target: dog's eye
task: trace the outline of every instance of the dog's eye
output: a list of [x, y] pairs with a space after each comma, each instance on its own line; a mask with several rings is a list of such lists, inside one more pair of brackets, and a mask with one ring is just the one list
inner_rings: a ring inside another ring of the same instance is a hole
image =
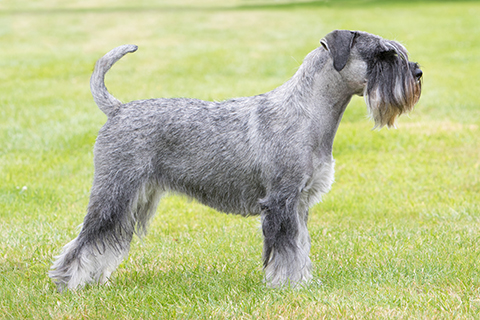
[[381, 60], [384, 60], [394, 58], [396, 55], [397, 57], [397, 52], [393, 49], [389, 50], [383, 51], [379, 53], [378, 52], [377, 58]]

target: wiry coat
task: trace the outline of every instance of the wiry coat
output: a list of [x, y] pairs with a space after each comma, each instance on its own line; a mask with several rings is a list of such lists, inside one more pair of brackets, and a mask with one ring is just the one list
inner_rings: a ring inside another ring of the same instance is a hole
[[[163, 192], [170, 191], [182, 193], [220, 211], [244, 215], [261, 215], [264, 238], [264, 263], [267, 283], [272, 286], [303, 283], [311, 279], [310, 242], [307, 228], [308, 208], [317, 203], [333, 182], [334, 164], [332, 153], [333, 140], [345, 108], [353, 95], [366, 93], [369, 108], [377, 125], [392, 125], [396, 116], [411, 109], [419, 97], [421, 71], [416, 64], [408, 62], [405, 49], [399, 44], [363, 32], [333, 31], [322, 41], [322, 45], [307, 56], [297, 72], [288, 82], [272, 91], [258, 96], [234, 99], [222, 102], [210, 102], [193, 99], [161, 99], [141, 100], [122, 104], [105, 90], [104, 77], [109, 68], [125, 54], [137, 50], [136, 46], [128, 45], [114, 49], [97, 62], [91, 81], [92, 93], [97, 104], [108, 117], [97, 138], [94, 154], [95, 172], [88, 211], [79, 236], [66, 246], [51, 269], [50, 276], [55, 279], [60, 289], [74, 289], [92, 281], [105, 281], [127, 253], [133, 233], [144, 234], [149, 220], [153, 215]], [[377, 70], [381, 64], [385, 74]]]

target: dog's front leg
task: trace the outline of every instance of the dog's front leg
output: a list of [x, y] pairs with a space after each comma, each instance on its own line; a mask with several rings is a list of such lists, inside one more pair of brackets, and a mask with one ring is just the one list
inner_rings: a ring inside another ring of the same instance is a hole
[[299, 214], [297, 197], [271, 197], [261, 201], [262, 209], [262, 226], [264, 238], [264, 245], [263, 256], [265, 275], [265, 279], [268, 286], [274, 287], [287, 286], [289, 285], [293, 287], [306, 282], [311, 279], [311, 262], [309, 257], [310, 245], [310, 240], [306, 226], [306, 218], [308, 213], [305, 209]]

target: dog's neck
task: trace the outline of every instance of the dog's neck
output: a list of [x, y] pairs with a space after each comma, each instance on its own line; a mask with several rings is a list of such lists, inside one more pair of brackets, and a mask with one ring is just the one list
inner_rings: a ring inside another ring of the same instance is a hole
[[306, 56], [303, 63], [293, 77], [283, 85], [274, 90], [272, 95], [279, 99], [283, 99], [283, 101], [278, 101], [280, 107], [289, 114], [302, 115], [309, 120], [311, 130], [314, 130], [316, 139], [322, 154], [331, 155], [333, 140], [344, 112], [355, 91], [348, 89], [340, 74], [334, 70], [332, 61], [329, 56], [329, 54], [323, 47], [319, 47]]

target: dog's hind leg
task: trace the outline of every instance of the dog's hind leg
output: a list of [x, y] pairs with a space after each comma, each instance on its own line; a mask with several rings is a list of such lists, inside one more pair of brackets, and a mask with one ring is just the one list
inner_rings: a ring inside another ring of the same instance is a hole
[[127, 255], [130, 247], [130, 242], [135, 231], [141, 236], [145, 233], [148, 220], [153, 216], [160, 197], [161, 193], [154, 183], [145, 182], [139, 185], [140, 180], [129, 179], [126, 175], [119, 172], [108, 175], [103, 175], [96, 172], [87, 213], [81, 230], [77, 238], [67, 244], [53, 265], [49, 274], [55, 281], [59, 290], [82, 288], [85, 284], [94, 282], [105, 283], [110, 275]]
[[262, 202], [263, 209], [262, 216], [262, 226], [264, 237], [264, 246], [263, 255], [266, 284], [272, 287], [277, 287], [287, 285], [294, 286], [306, 282], [311, 279], [311, 262], [309, 257], [310, 245], [310, 240], [306, 224], [306, 218], [307, 211], [298, 213], [298, 200], [285, 197], [281, 198], [271, 198]]

